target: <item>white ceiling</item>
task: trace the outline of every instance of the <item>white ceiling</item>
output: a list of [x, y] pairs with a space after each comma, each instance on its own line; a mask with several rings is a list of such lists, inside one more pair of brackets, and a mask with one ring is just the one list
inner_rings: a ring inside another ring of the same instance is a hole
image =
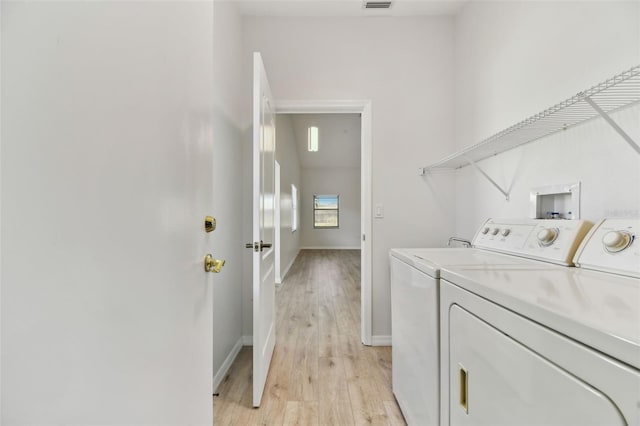
[[[359, 114], [292, 114], [291, 117], [301, 169], [315, 168], [360, 168], [361, 136], [361, 120]], [[307, 134], [309, 126], [316, 126], [319, 130], [319, 152], [309, 152], [307, 145]]]
[[255, 16], [321, 16], [326, 17], [331, 16], [335, 17], [350, 16], [354, 17], [361, 16], [422, 16], [445, 15], [455, 15], [468, 0], [394, 0], [390, 9], [375, 10], [364, 9], [362, 0], [230, 0], [238, 4], [240, 12], [244, 15]]

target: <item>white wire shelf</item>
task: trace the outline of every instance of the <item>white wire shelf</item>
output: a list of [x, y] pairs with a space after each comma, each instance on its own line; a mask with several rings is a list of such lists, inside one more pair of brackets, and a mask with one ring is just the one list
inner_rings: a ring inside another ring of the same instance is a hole
[[[615, 123], [608, 115], [612, 112], [640, 102], [640, 66], [636, 66], [611, 78], [512, 126], [478, 143], [468, 147], [424, 168], [425, 173], [440, 170], [455, 170], [477, 162], [528, 143], [575, 126], [597, 117], [602, 117], [640, 154], [640, 146]], [[501, 190], [507, 198], [508, 194]]]

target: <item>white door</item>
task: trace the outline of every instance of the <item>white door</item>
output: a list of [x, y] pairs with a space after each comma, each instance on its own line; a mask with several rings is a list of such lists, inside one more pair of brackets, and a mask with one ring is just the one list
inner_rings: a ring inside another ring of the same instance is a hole
[[2, 2], [2, 274], [2, 424], [131, 425], [208, 425], [212, 424], [212, 277], [203, 268], [203, 255], [214, 251], [215, 235], [204, 234], [204, 218], [212, 208], [213, 11], [211, 2]]
[[253, 336], [253, 407], [259, 407], [261, 400], [275, 344], [275, 251], [273, 245], [274, 240], [275, 186], [275, 106], [260, 53], [254, 53], [253, 135], [253, 244]]

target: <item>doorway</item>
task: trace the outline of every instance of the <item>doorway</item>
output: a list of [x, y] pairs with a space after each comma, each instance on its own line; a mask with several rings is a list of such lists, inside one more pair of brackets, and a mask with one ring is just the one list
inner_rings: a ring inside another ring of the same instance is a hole
[[[361, 261], [360, 285], [361, 289], [361, 340], [364, 345], [372, 345], [371, 287], [371, 188], [371, 101], [276, 101], [276, 114], [358, 114], [360, 119], [360, 227], [358, 239]], [[339, 195], [337, 194], [314, 194], [318, 195]], [[297, 199], [298, 204], [302, 205], [301, 200]], [[285, 267], [283, 274], [287, 273]]]

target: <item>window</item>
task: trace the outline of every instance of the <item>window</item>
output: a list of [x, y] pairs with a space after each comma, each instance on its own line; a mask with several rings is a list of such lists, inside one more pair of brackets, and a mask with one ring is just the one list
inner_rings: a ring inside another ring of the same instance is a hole
[[319, 132], [318, 127], [313, 126], [308, 128], [308, 151], [311, 152], [318, 152], [319, 146]]
[[314, 228], [326, 229], [329, 228], [339, 228], [339, 195], [314, 195]]
[[293, 184], [291, 184], [292, 207], [292, 214], [291, 231], [294, 232], [297, 230], [298, 224], [298, 194], [297, 187]]

